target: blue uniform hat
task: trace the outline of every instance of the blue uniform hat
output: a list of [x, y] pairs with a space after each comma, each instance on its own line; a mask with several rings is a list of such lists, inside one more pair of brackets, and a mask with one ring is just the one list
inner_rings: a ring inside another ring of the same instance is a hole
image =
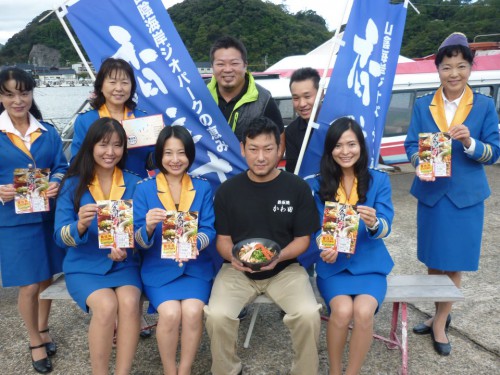
[[438, 50], [440, 50], [445, 47], [455, 45], [461, 45], [465, 47], [469, 48], [469, 44], [468, 44], [466, 36], [462, 33], [458, 32], [454, 32], [445, 39], [440, 46]]

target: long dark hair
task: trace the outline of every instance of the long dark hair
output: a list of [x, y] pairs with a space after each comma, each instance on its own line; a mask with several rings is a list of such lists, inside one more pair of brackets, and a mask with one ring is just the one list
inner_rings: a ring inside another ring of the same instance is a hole
[[361, 126], [353, 119], [346, 117], [341, 117], [333, 122], [330, 126], [326, 134], [323, 153], [320, 164], [320, 172], [321, 178], [319, 194], [323, 201], [336, 201], [336, 194], [341, 182], [341, 178], [343, 174], [342, 169], [333, 158], [332, 153], [339, 140], [345, 131], [352, 130], [354, 133], [360, 146], [360, 157], [354, 165], [354, 173], [358, 181], [357, 185], [358, 203], [365, 203], [370, 180], [370, 175], [368, 169], [368, 153], [364, 137]]
[[106, 100], [102, 92], [102, 89], [105, 78], [110, 77], [114, 77], [121, 72], [125, 73], [131, 81], [131, 89], [130, 96], [125, 103], [126, 107], [132, 110], [136, 108], [136, 104], [133, 100], [136, 90], [136, 82], [134, 72], [129, 63], [122, 59], [107, 58], [102, 64], [97, 74], [94, 84], [94, 90], [95, 98], [90, 101], [93, 108], [98, 109], [105, 104]]
[[[13, 79], [16, 83], [16, 89], [20, 91], [28, 91], [33, 92], [36, 85], [36, 83], [32, 76], [25, 71], [19, 68], [13, 67], [12, 68], [8, 68], [0, 72], [0, 94], [4, 95], [10, 91], [6, 87], [6, 82]], [[32, 103], [29, 112], [38, 120], [43, 120], [42, 115], [33, 98]], [[5, 109], [2, 103], [0, 103], [0, 113], [2, 113]]]
[[124, 169], [127, 153], [127, 137], [122, 125], [116, 120], [108, 117], [104, 117], [97, 120], [91, 125], [79, 150], [69, 167], [67, 172], [60, 184], [59, 192], [61, 192], [67, 179], [71, 177], [78, 176], [79, 178], [77, 186], [75, 190], [74, 203], [75, 212], [78, 212], [80, 205], [80, 201], [83, 195], [94, 178], [95, 174], [95, 160], [93, 156], [94, 148], [96, 144], [103, 140], [109, 140], [114, 133], [118, 134], [121, 144], [124, 148], [123, 156], [117, 164], [117, 168]]
[[162, 162], [164, 151], [164, 146], [167, 140], [171, 138], [175, 138], [180, 140], [184, 147], [186, 157], [188, 158], [189, 164], [186, 170], [189, 170], [195, 159], [195, 147], [194, 142], [191, 135], [187, 129], [182, 126], [175, 125], [173, 126], [167, 126], [163, 128], [158, 137], [155, 147], [155, 160], [157, 168], [166, 175], [167, 171], [163, 165]]

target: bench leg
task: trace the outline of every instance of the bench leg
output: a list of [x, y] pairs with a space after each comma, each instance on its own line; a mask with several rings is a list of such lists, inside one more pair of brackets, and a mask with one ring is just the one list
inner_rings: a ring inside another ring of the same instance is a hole
[[403, 302], [401, 304], [401, 319], [402, 323], [401, 332], [402, 340], [401, 344], [402, 358], [402, 364], [401, 375], [408, 375], [408, 343], [407, 330], [408, 326], [407, 317], [407, 303]]
[[251, 319], [250, 323], [246, 336], [243, 346], [245, 349], [249, 347], [249, 343], [251, 338], [255, 323], [258, 313], [260, 309], [260, 303], [256, 303], [258, 304], [254, 304], [254, 310]]
[[399, 318], [399, 311], [400, 303], [398, 302], [394, 302], [393, 305], [391, 327], [390, 336], [389, 334], [390, 342], [386, 345], [390, 349], [396, 349], [400, 348], [399, 337], [398, 339], [397, 333]]

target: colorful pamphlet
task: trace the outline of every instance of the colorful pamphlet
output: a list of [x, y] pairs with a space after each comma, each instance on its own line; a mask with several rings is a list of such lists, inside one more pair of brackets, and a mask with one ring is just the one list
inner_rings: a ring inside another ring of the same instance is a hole
[[23, 168], [21, 169], [14, 169], [14, 187], [16, 191], [14, 200], [15, 204], [15, 212], [19, 214], [41, 212], [45, 212], [50, 210], [49, 200], [45, 193], [49, 187], [49, 183], [50, 169], [28, 168]]
[[176, 211], [167, 211], [167, 216], [162, 225], [162, 241], [161, 258], [166, 259], [194, 259], [197, 255], [197, 249], [198, 213], [197, 211], [182, 212]]
[[431, 177], [451, 177], [451, 171], [452, 141], [449, 134], [445, 132], [439, 132], [435, 133], [419, 133], [419, 172], [420, 176]]
[[319, 248], [322, 250], [333, 249], [339, 252], [353, 254], [355, 253], [356, 242], [360, 217], [354, 206], [347, 204], [343, 204], [336, 202], [325, 201], [322, 229]]
[[133, 221], [133, 200], [101, 200], [96, 202], [98, 209], [97, 216], [99, 249], [105, 249], [113, 247], [122, 248], [134, 248]]
[[130, 119], [123, 120], [122, 124], [127, 135], [127, 148], [131, 149], [146, 146], [155, 145], [159, 134], [164, 126], [162, 114], [154, 115]]

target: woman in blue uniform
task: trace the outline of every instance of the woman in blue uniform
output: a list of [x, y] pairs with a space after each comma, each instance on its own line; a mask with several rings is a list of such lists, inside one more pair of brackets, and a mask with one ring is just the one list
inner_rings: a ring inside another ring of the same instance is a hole
[[[452, 33], [441, 45], [436, 55], [435, 62], [442, 86], [434, 93], [424, 96], [416, 101], [405, 145], [407, 156], [418, 170], [410, 192], [418, 199], [417, 214], [417, 235], [418, 259], [427, 266], [429, 274], [447, 274], [456, 286], [461, 287], [461, 271], [477, 271], [479, 263], [484, 215], [484, 200], [491, 195], [483, 165], [493, 164], [500, 156], [498, 125], [499, 121], [493, 100], [479, 93], [474, 93], [467, 84], [473, 64], [473, 54], [464, 35], [460, 33]], [[451, 177], [430, 178], [419, 175], [419, 132], [448, 132], [452, 139], [451, 164]], [[414, 327], [413, 331], [418, 334], [430, 334], [435, 351], [441, 355], [448, 355], [451, 351], [451, 345], [446, 333], [446, 329], [451, 321], [452, 302], [438, 302], [435, 315], [426, 321]]]
[[[124, 120], [146, 116], [146, 113], [136, 108], [136, 104], [133, 99], [136, 91], [136, 81], [132, 67], [124, 59], [107, 58], [101, 65], [94, 83], [94, 98], [90, 101], [91, 109], [78, 114], [74, 124], [74, 134], [71, 147], [71, 161], [75, 157], [91, 124], [98, 119], [104, 117], [110, 117], [120, 122]], [[144, 178], [148, 176], [148, 170], [155, 169], [153, 157], [154, 146], [129, 149], [125, 168]], [[151, 337], [151, 332], [146, 321], [142, 316], [141, 324], [143, 328], [140, 333], [141, 337]]]
[[[74, 124], [74, 134], [71, 147], [71, 159], [72, 161], [80, 148], [90, 126], [98, 119], [104, 117], [109, 117], [121, 122], [122, 120], [142, 117], [146, 115], [143, 111], [136, 109], [136, 104], [133, 100], [136, 89], [136, 83], [134, 73], [132, 68], [125, 60], [112, 58], [107, 58], [102, 64], [97, 75], [94, 85], [94, 97], [90, 102], [92, 109], [80, 113], [77, 117]], [[147, 169], [154, 169], [152, 162], [154, 146], [129, 149], [125, 168], [137, 174], [143, 178], [147, 177]]]
[[[322, 221], [326, 201], [355, 205], [360, 217], [356, 245], [354, 254], [339, 253], [333, 248], [322, 250], [316, 266], [318, 288], [329, 308], [330, 314], [327, 331], [327, 342], [330, 365], [330, 375], [342, 374], [342, 359], [350, 322], [355, 321], [351, 336], [346, 374], [355, 374], [359, 373], [372, 342], [373, 320], [384, 299], [387, 288], [386, 278], [393, 266], [393, 261], [382, 239], [390, 233], [394, 213], [391, 198], [391, 190], [389, 178], [385, 173], [368, 169], [367, 149], [361, 127], [352, 119], [344, 117], [333, 122], [326, 135], [319, 176], [310, 181], [317, 207]], [[321, 231], [315, 234], [318, 242]]]
[[[62, 143], [59, 135], [52, 125], [41, 121], [42, 116], [33, 99], [33, 92], [35, 85], [33, 78], [24, 71], [17, 68], [7, 68], [0, 73], [0, 261], [3, 287], [19, 286], [18, 306], [20, 314], [27, 328], [33, 365], [37, 372], [46, 373], [52, 371], [52, 364], [47, 355], [54, 355], [57, 347], [48, 334], [48, 319], [51, 305], [50, 300], [39, 300], [38, 296], [51, 282], [52, 276], [62, 271], [63, 250], [57, 247], [53, 240], [53, 212], [16, 214], [14, 200], [16, 190], [13, 184], [15, 168], [50, 168], [50, 183], [45, 193], [48, 198], [54, 198], [57, 194], [58, 185], [67, 169], [67, 162], [62, 151]], [[54, 200], [49, 203], [54, 207]]]
[[139, 177], [123, 170], [127, 148], [125, 131], [118, 121], [108, 118], [100, 118], [90, 127], [80, 149], [70, 166], [67, 174], [61, 184], [57, 202], [55, 226], [55, 237], [58, 244], [65, 247], [67, 251], [63, 266], [68, 291], [77, 304], [85, 311], [93, 310], [88, 334], [91, 364], [93, 374], [107, 374], [112, 347], [114, 328], [117, 321], [117, 346], [115, 374], [129, 374], [137, 347], [140, 325], [140, 299], [142, 288], [140, 277], [140, 261], [138, 253], [132, 248], [122, 249], [114, 246], [110, 249], [100, 249], [98, 243], [97, 200], [124, 200], [132, 198]]
[[[208, 301], [214, 275], [214, 269], [210, 254], [206, 248], [215, 238], [212, 190], [208, 182], [198, 178], [191, 178], [187, 172], [195, 158], [195, 145], [189, 133], [183, 126], [168, 126], [163, 129], [158, 138], [155, 150], [155, 159], [160, 171], [156, 177], [139, 184], [134, 197], [136, 219], [135, 223], [135, 236], [137, 244], [142, 249], [143, 261], [141, 272], [145, 292], [151, 304], [159, 313], [156, 337], [165, 374], [190, 374], [192, 365], [201, 340], [203, 308]], [[196, 246], [198, 253], [196, 259], [161, 259], [162, 241], [162, 223], [166, 217], [167, 211], [177, 211], [181, 212], [194, 211], [198, 212], [198, 225]], [[182, 349], [178, 369], [176, 367], [176, 354], [181, 324], [182, 328], [180, 340]]]

